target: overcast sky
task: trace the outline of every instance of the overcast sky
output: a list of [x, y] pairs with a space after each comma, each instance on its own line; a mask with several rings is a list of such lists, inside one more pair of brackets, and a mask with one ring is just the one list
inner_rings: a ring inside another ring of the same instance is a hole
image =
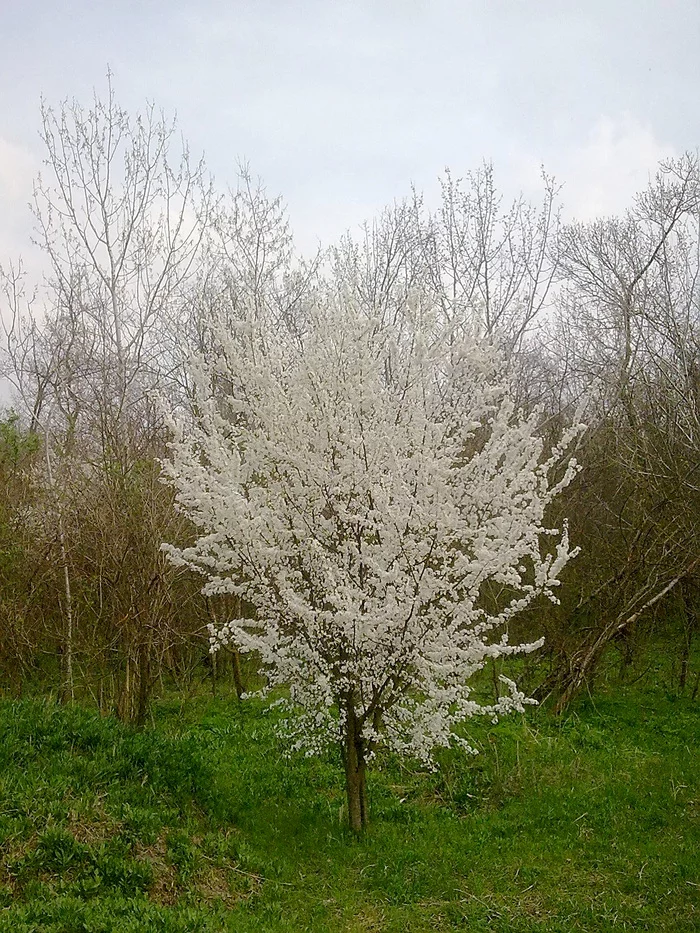
[[563, 196], [567, 213], [585, 218], [621, 210], [662, 159], [700, 145], [700, 0], [490, 0], [352, 0], [226, 0], [64, 0], [0, 0], [0, 261], [21, 251], [30, 223], [25, 207], [42, 155], [38, 132], [40, 95], [55, 105], [68, 96], [89, 104], [93, 89], [104, 92], [106, 67], [112, 68], [117, 99], [131, 111], [150, 99], [177, 118], [194, 154], [203, 153], [220, 186], [235, 182], [236, 160], [246, 159], [272, 193], [281, 193], [288, 203], [292, 224], [304, 249], [333, 238], [408, 192], [412, 183], [431, 194], [438, 174], [448, 165], [456, 177], [490, 159], [505, 190], [534, 190], [541, 163], [565, 185]]

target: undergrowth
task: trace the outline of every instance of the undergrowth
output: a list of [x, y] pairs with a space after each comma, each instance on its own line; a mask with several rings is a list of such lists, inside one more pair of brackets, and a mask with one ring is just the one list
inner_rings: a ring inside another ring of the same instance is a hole
[[287, 759], [274, 730], [274, 716], [256, 702], [205, 698], [158, 702], [150, 729], [135, 732], [93, 711], [32, 701], [0, 702], [0, 930], [15, 933], [126, 933], [130, 931], [396, 931], [465, 930], [475, 933], [564, 933], [620, 930], [689, 933], [699, 928], [700, 773], [698, 704], [660, 691], [636, 687], [583, 700], [559, 721], [541, 709], [500, 723], [472, 722], [468, 731], [480, 755], [444, 752], [433, 774], [389, 757], [379, 759], [370, 777], [371, 826], [362, 838], [353, 838], [344, 826], [342, 773], [336, 757]]

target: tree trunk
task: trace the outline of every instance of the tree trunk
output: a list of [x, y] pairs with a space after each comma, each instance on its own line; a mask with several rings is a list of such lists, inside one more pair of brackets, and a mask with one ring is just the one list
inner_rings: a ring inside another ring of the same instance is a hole
[[211, 673], [212, 697], [216, 698], [217, 694], [217, 685], [218, 663], [218, 651], [210, 652], [209, 656]]
[[117, 700], [117, 716], [122, 722], [127, 722], [131, 721], [133, 700], [132, 699], [132, 661], [130, 651], [126, 652], [124, 678], [120, 695]]
[[150, 639], [147, 639], [139, 646], [137, 656], [138, 690], [134, 720], [136, 725], [143, 726], [146, 720], [149, 708], [150, 693], [151, 685], [151, 650]]
[[73, 606], [71, 584], [67, 552], [65, 529], [63, 519], [63, 507], [59, 493], [55, 487], [50, 447], [50, 438], [47, 430], [45, 434], [45, 451], [49, 486], [54, 496], [57, 512], [57, 518], [61, 559], [64, 587], [64, 628], [61, 648], [62, 672], [61, 698], [64, 703], [72, 703], [74, 699], [73, 648]]
[[681, 650], [681, 658], [679, 682], [680, 691], [684, 692], [686, 687], [689, 669], [689, 665], [694, 631], [697, 624], [697, 616], [694, 599], [694, 593], [692, 587], [686, 582], [683, 587], [684, 628], [682, 645]]
[[232, 650], [232, 668], [235, 688], [238, 700], [240, 701], [245, 691], [242, 674], [240, 659], [240, 654], [237, 648], [233, 647]]
[[604, 650], [614, 638], [627, 633], [643, 613], [654, 606], [680, 582], [693, 572], [700, 562], [697, 558], [680, 574], [668, 583], [636, 611], [626, 618], [621, 614], [615, 619], [607, 624], [595, 637], [592, 642], [580, 648], [569, 661], [568, 669], [559, 679], [559, 697], [554, 707], [554, 713], [558, 715], [564, 711], [573, 698], [592, 674]]
[[62, 519], [59, 517], [60, 539], [64, 578], [65, 606], [65, 620], [63, 654], [64, 670], [62, 690], [63, 703], [74, 703], [73, 645], [73, 611], [71, 589]]
[[360, 727], [357, 719], [353, 700], [349, 699], [347, 705], [347, 717], [345, 735], [344, 758], [349, 826], [355, 832], [361, 832], [366, 826], [368, 822], [368, 810], [366, 794], [366, 766], [363, 740], [361, 736]]

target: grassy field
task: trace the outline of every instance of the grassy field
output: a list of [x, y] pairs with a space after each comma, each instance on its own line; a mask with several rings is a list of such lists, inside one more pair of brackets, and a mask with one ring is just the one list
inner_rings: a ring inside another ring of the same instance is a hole
[[560, 933], [627, 930], [684, 933], [700, 930], [700, 705], [649, 689], [585, 700], [559, 722], [539, 709], [498, 724], [483, 723], [470, 730], [482, 753], [477, 758], [445, 753], [440, 772], [431, 774], [386, 759], [370, 777], [371, 828], [363, 838], [352, 838], [342, 823], [343, 784], [336, 760], [284, 759], [274, 731], [274, 718], [255, 702], [201, 698], [156, 704], [153, 727], [137, 733], [93, 712], [28, 701], [0, 703], [0, 930], [16, 933], [121, 933], [141, 931], [401, 931], [461, 930], [476, 933]]

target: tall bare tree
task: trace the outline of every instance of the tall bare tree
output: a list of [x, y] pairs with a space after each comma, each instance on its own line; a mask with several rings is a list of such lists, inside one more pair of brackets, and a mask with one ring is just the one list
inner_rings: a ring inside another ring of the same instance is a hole
[[580, 574], [580, 591], [569, 611], [584, 627], [580, 637], [567, 651], [562, 645], [562, 663], [547, 686], [557, 690], [561, 709], [592, 674], [608, 644], [626, 645], [637, 622], [660, 610], [680, 584], [693, 579], [700, 564], [700, 544], [695, 517], [700, 506], [700, 444], [698, 395], [700, 364], [700, 180], [696, 157], [688, 155], [662, 165], [656, 178], [622, 217], [571, 225], [562, 230], [560, 260], [562, 287], [555, 340], [564, 406], [585, 397], [590, 430], [584, 471], [570, 493], [578, 497], [578, 526], [572, 532], [583, 545], [583, 557], [573, 574]]
[[[10, 269], [3, 276], [10, 309], [6, 331], [7, 370], [34, 430], [44, 436], [47, 478], [53, 491], [64, 580], [64, 654], [71, 672], [77, 605], [70, 583], [79, 543], [68, 534], [68, 510], [82, 508], [90, 500], [89, 489], [101, 490], [102, 502], [127, 520], [134, 482], [150, 475], [142, 467], [160, 451], [162, 427], [154, 397], [174, 384], [172, 346], [165, 336], [173, 327], [202, 258], [202, 244], [215, 199], [202, 163], [193, 163], [176, 130], [152, 105], [134, 119], [117, 104], [109, 76], [106, 96], [85, 108], [75, 101], [65, 102], [58, 111], [42, 103], [42, 134], [46, 155], [43, 172], [35, 184], [33, 210], [36, 222], [36, 241], [47, 259], [46, 279], [34, 295], [23, 294], [21, 273]], [[124, 683], [129, 683], [129, 659], [138, 653], [135, 621], [147, 610], [131, 608], [121, 629], [126, 667]], [[134, 545], [128, 536], [114, 536], [113, 556], [127, 568]], [[119, 601], [124, 574], [100, 577], [103, 584], [111, 579], [113, 600]], [[110, 595], [101, 588], [100, 600]]]

